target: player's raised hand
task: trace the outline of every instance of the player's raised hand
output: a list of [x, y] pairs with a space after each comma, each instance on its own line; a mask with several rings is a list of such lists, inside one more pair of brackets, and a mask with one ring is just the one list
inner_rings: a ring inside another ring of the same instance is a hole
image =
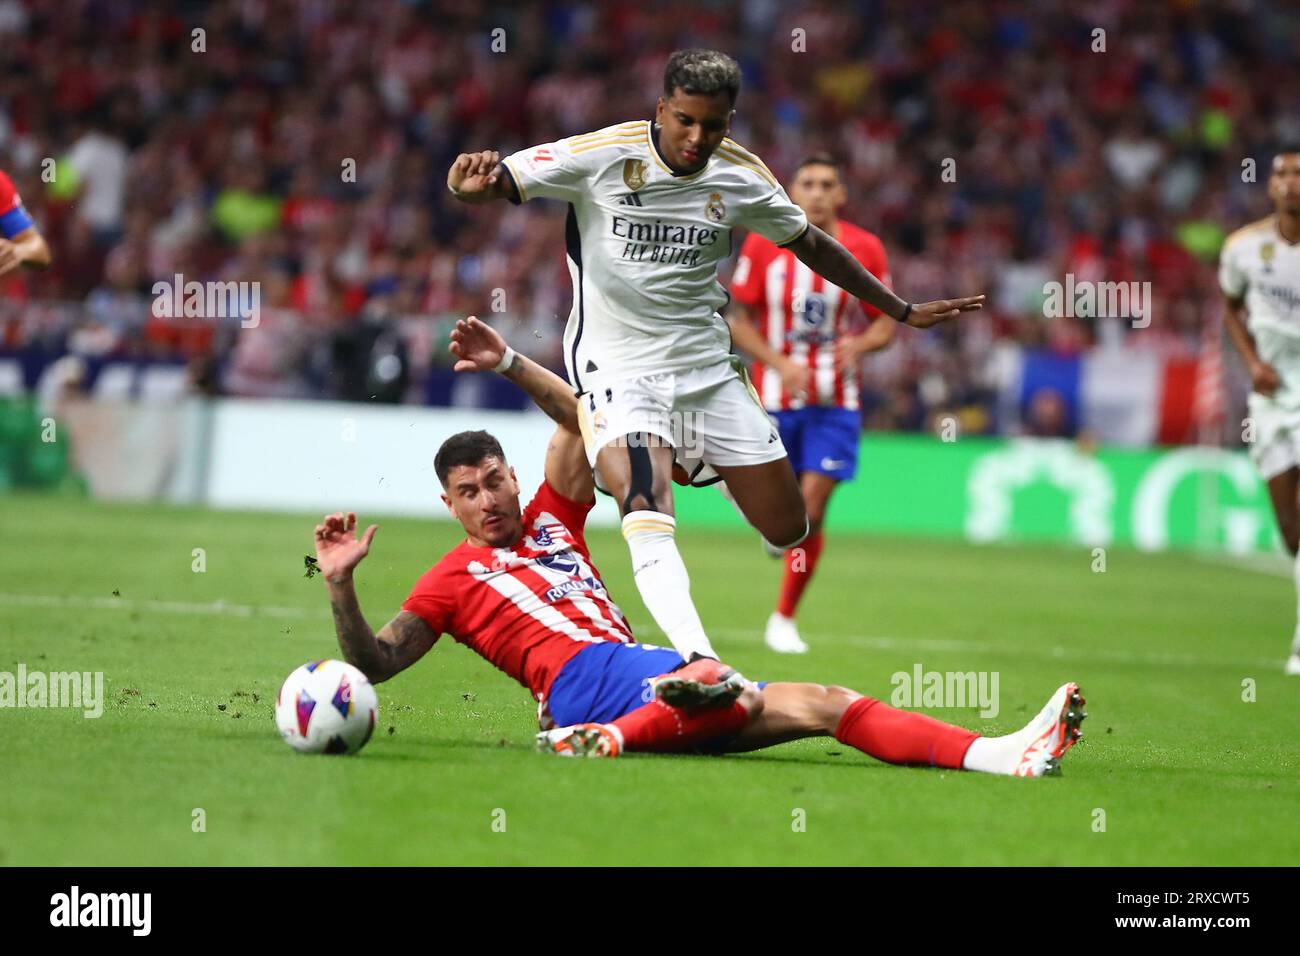
[[455, 372], [493, 371], [504, 355], [507, 347], [504, 337], [473, 315], [457, 322], [451, 334], [450, 350], [458, 359], [454, 366]]
[[485, 150], [480, 152], [459, 154], [449, 169], [447, 182], [450, 188], [463, 198], [467, 196], [487, 197], [494, 193], [500, 177], [498, 169], [500, 159], [498, 151]]
[[373, 524], [367, 528], [362, 538], [358, 539], [356, 533], [356, 514], [339, 512], [327, 516], [315, 527], [315, 543], [318, 567], [328, 584], [340, 583], [350, 579], [355, 568], [367, 555], [378, 526]]
[[947, 300], [937, 300], [914, 305], [905, 324], [918, 328], [928, 328], [939, 323], [956, 318], [960, 313], [979, 310], [983, 308], [986, 296], [980, 295]]

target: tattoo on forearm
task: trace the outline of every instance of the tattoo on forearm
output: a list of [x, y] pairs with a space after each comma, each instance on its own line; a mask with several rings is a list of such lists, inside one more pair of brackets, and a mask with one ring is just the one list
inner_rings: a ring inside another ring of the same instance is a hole
[[576, 403], [571, 392], [566, 388], [557, 388], [558, 378], [540, 366], [526, 364], [517, 352], [503, 374], [525, 391], [539, 408], [558, 424], [575, 427], [577, 422]]
[[553, 389], [548, 388], [536, 396], [535, 400], [538, 407], [554, 420], [558, 422], [573, 417], [572, 400], [566, 403], [558, 399]]
[[393, 618], [379, 633], [377, 647], [382, 658], [386, 676], [396, 674], [416, 661], [433, 645], [437, 636], [423, 619], [416, 615], [403, 611]]
[[349, 582], [346, 586], [331, 586], [329, 590], [331, 607], [338, 641], [345, 660], [372, 676], [382, 664], [374, 634], [362, 614], [352, 586]]

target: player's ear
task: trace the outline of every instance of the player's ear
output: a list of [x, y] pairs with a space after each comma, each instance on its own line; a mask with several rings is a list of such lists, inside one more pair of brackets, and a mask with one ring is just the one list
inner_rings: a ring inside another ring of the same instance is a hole
[[447, 508], [450, 514], [454, 517], [456, 517], [455, 509], [449, 496], [444, 491], [440, 496], [444, 504]]

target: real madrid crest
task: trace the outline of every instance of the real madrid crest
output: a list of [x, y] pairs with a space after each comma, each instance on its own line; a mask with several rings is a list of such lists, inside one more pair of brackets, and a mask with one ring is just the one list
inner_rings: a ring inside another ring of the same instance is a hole
[[712, 222], [719, 223], [724, 220], [726, 213], [726, 208], [721, 196], [719, 193], [711, 193], [705, 208], [705, 216]]
[[1275, 254], [1275, 245], [1271, 242], [1263, 244], [1260, 248], [1260, 257], [1263, 264], [1263, 272], [1267, 273], [1271, 271], [1271, 264]]
[[626, 159], [623, 168], [623, 178], [628, 189], [634, 192], [640, 189], [645, 183], [645, 176], [647, 165], [646, 161], [635, 159]]

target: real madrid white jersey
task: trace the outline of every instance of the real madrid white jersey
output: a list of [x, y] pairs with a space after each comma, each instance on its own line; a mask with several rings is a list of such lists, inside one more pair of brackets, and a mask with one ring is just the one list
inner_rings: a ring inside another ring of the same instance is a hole
[[1300, 243], [1290, 244], [1278, 232], [1275, 217], [1270, 216], [1234, 232], [1226, 241], [1220, 255], [1219, 281], [1223, 293], [1234, 299], [1244, 298], [1248, 314], [1247, 324], [1261, 359], [1274, 366], [1282, 380], [1282, 386], [1273, 396], [1275, 403], [1291, 408], [1300, 408]]
[[696, 368], [726, 360], [730, 347], [730, 334], [720, 314], [728, 294], [717, 278], [717, 264], [731, 254], [731, 229], [740, 225], [782, 246], [794, 242], [808, 229], [807, 219], [758, 157], [726, 138], [700, 172], [675, 175], [660, 152], [653, 122], [644, 119], [522, 150], [503, 160], [523, 201], [542, 196], [570, 203], [565, 242], [575, 298], [565, 333], [566, 363], [572, 383], [581, 391], [596, 381]]

